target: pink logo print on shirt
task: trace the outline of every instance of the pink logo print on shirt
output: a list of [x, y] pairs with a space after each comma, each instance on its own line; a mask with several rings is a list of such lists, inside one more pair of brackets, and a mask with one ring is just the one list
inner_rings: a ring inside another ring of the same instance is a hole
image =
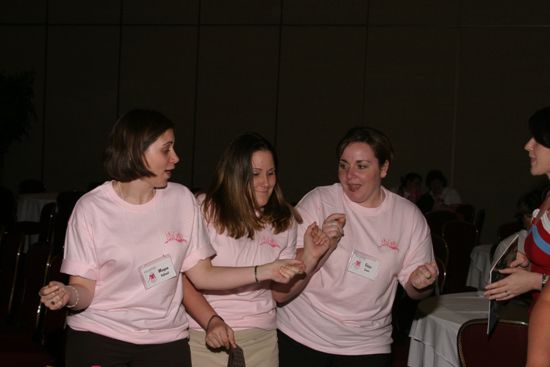
[[164, 243], [165, 244], [171, 241], [175, 241], [179, 243], [187, 243], [187, 241], [180, 232], [167, 232], [166, 235], [166, 239]]
[[279, 248], [281, 247], [273, 238], [265, 237], [261, 239], [260, 240], [260, 245], [267, 245], [273, 248]]
[[155, 282], [156, 281], [156, 277], [154, 273], [150, 273], [149, 275], [149, 279], [151, 282]]
[[378, 246], [381, 247], [387, 247], [393, 250], [400, 250], [396, 241], [387, 239], [383, 239], [381, 243], [382, 244]]

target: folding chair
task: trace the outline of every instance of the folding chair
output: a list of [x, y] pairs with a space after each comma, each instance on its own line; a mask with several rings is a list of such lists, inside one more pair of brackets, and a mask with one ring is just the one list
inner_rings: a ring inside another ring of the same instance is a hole
[[527, 323], [520, 321], [499, 320], [493, 331], [490, 335], [486, 335], [487, 323], [487, 319], [476, 319], [468, 321], [461, 326], [458, 332], [457, 339], [457, 343], [460, 365], [462, 367], [480, 367], [491, 366], [508, 367], [525, 366], [527, 355], [527, 343], [528, 327]]

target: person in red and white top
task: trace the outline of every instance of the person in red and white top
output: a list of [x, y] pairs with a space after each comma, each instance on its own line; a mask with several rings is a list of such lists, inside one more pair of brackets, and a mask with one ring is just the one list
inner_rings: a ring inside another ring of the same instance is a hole
[[[281, 259], [295, 259], [296, 225], [302, 221], [297, 212], [285, 199], [277, 178], [277, 158], [275, 150], [265, 138], [256, 133], [247, 133], [239, 136], [231, 142], [221, 156], [212, 185], [206, 194], [199, 196], [210, 242], [216, 251], [211, 263], [218, 266], [252, 266]], [[199, 291], [193, 286], [194, 281], [185, 279], [184, 305], [194, 319], [190, 319], [191, 335], [190, 344], [193, 366], [224, 367], [228, 365], [228, 351], [237, 345], [242, 348], [247, 367], [279, 367], [276, 331], [276, 301], [284, 301], [288, 295], [272, 292], [272, 282], [262, 282], [226, 291]], [[311, 246], [322, 248], [318, 252], [323, 253], [328, 249], [329, 239], [316, 224], [311, 224], [305, 232], [309, 258], [317, 256], [311, 253]], [[306, 271], [314, 266], [318, 260], [305, 262]], [[226, 350], [211, 351], [212, 347]]]
[[54, 280], [40, 290], [41, 301], [51, 310], [67, 307], [76, 313], [69, 314], [66, 353], [66, 366], [75, 366], [191, 366], [188, 338], [188, 319], [182, 303], [183, 291], [182, 272], [203, 289], [231, 289], [260, 281], [271, 280], [285, 282], [304, 269], [302, 264], [294, 260], [274, 260], [262, 266], [219, 268], [211, 265], [210, 258], [214, 253], [205, 231], [200, 210], [192, 193], [185, 186], [168, 182], [179, 159], [174, 149], [175, 139], [173, 123], [160, 113], [146, 110], [133, 110], [121, 117], [113, 126], [105, 156], [105, 168], [113, 179], [84, 195], [77, 203], [68, 224], [64, 257], [61, 271], [70, 275], [68, 286]]
[[[422, 214], [412, 202], [384, 188], [381, 184], [389, 169], [393, 154], [390, 141], [382, 132], [369, 127], [358, 127], [350, 130], [339, 143], [337, 151], [339, 183], [316, 188], [304, 196], [297, 207], [305, 223], [318, 222], [335, 212], [345, 215], [344, 236], [323, 257], [313, 272], [307, 272], [307, 277], [293, 279], [289, 284], [291, 293], [299, 293], [296, 297], [278, 310], [278, 317], [280, 365], [285, 367], [350, 366], [389, 366], [391, 362], [392, 325], [391, 312], [398, 282], [403, 286], [409, 297], [419, 299], [430, 295], [439, 270], [434, 261], [429, 228]], [[298, 225], [297, 248], [302, 247], [301, 237], [306, 230], [305, 225]], [[336, 220], [331, 226], [338, 227]]]

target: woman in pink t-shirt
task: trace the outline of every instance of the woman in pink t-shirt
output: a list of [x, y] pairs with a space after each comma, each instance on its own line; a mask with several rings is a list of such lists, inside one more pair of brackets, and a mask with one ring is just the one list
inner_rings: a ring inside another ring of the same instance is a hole
[[[228, 266], [251, 266], [280, 259], [295, 259], [296, 225], [302, 221], [297, 212], [285, 199], [277, 179], [277, 158], [274, 148], [265, 138], [255, 133], [248, 133], [239, 136], [232, 141], [221, 156], [212, 185], [206, 194], [201, 198], [209, 239], [217, 254], [212, 260], [213, 265]], [[208, 291], [198, 292], [186, 278], [184, 282], [185, 290], [184, 305], [194, 319], [190, 321], [191, 333], [190, 345], [193, 364], [197, 366], [224, 367], [228, 365], [228, 351], [237, 345], [243, 350], [247, 367], [278, 367], [278, 356], [276, 330], [276, 301], [284, 301], [288, 295], [281, 293], [272, 293], [272, 282], [263, 282], [222, 292]], [[318, 242], [323, 253], [328, 247], [328, 237], [314, 224], [309, 227], [307, 235], [309, 241], [314, 237], [318, 240], [324, 239], [325, 243]], [[319, 255], [312, 254], [308, 246], [308, 256], [312, 258]]]
[[[411, 298], [419, 299], [430, 294], [437, 275], [428, 225], [419, 209], [410, 201], [384, 188], [381, 181], [387, 174], [393, 155], [393, 151], [389, 140], [383, 133], [369, 127], [358, 127], [350, 130], [340, 142], [337, 151], [339, 183], [318, 187], [311, 191], [298, 203], [297, 208], [305, 223], [319, 221], [333, 213], [345, 214], [344, 237], [326, 254], [313, 272], [308, 271], [307, 276], [292, 281], [293, 288], [304, 288], [296, 298], [279, 309], [277, 314], [280, 365], [286, 367], [316, 367], [320, 366], [347, 367], [359, 366], [388, 367], [391, 361], [391, 312], [398, 281]], [[302, 247], [300, 240], [305, 228], [299, 224], [296, 247]]]
[[76, 205], [68, 225], [62, 271], [70, 275], [69, 285], [53, 281], [40, 290], [41, 300], [49, 309], [69, 308], [66, 356], [66, 366], [114, 365], [121, 366], [191, 366], [188, 338], [188, 320], [182, 304], [183, 290], [182, 272], [199, 287], [205, 289], [230, 289], [269, 280], [285, 282], [303, 270], [303, 264], [294, 260], [274, 260], [264, 265], [224, 268], [211, 266], [210, 258], [214, 253], [205, 232], [199, 208], [192, 193], [182, 185], [168, 182], [179, 159], [174, 149], [175, 140], [173, 123], [156, 111], [133, 110], [121, 117], [112, 129], [105, 157], [105, 168], [113, 179], [84, 195]]

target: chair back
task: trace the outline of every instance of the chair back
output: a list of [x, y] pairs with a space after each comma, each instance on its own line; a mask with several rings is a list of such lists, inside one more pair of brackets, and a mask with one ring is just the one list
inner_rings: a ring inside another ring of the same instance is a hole
[[445, 240], [442, 236], [435, 234], [432, 233], [431, 236], [434, 253], [435, 257], [440, 259], [445, 266], [446, 267], [447, 267], [450, 255], [449, 252], [449, 248], [446, 241]]
[[0, 274], [3, 284], [7, 284], [7, 288], [5, 292], [0, 292], [0, 315], [10, 316], [14, 308], [16, 297], [17, 286], [22, 275], [22, 268], [24, 260], [24, 240], [25, 236], [22, 232], [12, 229], [2, 235], [0, 259]]
[[[41, 302], [38, 307], [38, 314], [37, 326], [34, 337], [39, 343], [47, 348], [58, 360], [62, 360], [64, 344], [64, 331], [67, 312], [66, 308], [54, 311], [47, 309]], [[46, 269], [45, 283], [55, 280], [66, 284], [68, 281], [68, 276], [60, 272], [62, 261], [62, 254], [55, 254], [48, 259], [48, 263]]]
[[518, 321], [500, 320], [491, 334], [487, 336], [487, 318], [470, 320], [463, 324], [458, 331], [457, 340], [458, 353], [461, 367], [478, 367], [493, 366], [506, 367], [525, 366], [527, 354], [527, 341], [528, 327], [525, 322]]
[[470, 204], [457, 204], [454, 209], [454, 210], [459, 216], [462, 220], [472, 223], [474, 223], [476, 211], [474, 205]]
[[436, 292], [437, 295], [444, 293], [444, 290], [446, 278], [447, 274], [446, 265], [440, 258], [436, 257], [435, 260], [438, 267], [438, 276]]
[[469, 290], [466, 284], [471, 252], [477, 241], [477, 230], [474, 224], [465, 221], [457, 220], [445, 223], [443, 227], [443, 237], [447, 244], [449, 249], [449, 261], [447, 265], [446, 293], [453, 293], [467, 291]]
[[69, 191], [64, 191], [59, 193], [57, 197], [57, 212], [53, 243], [54, 241], [54, 250], [57, 252], [62, 252], [68, 223], [70, 217], [77, 201], [84, 193], [80, 191], [71, 190]]
[[428, 225], [431, 231], [431, 233], [441, 235], [443, 234], [443, 228], [444, 224], [450, 221], [457, 220], [459, 219], [458, 215], [454, 212], [449, 210], [436, 210], [426, 213], [425, 215]]
[[485, 209], [478, 209], [476, 213], [475, 220], [474, 218], [474, 223], [478, 231], [478, 239], [477, 243], [479, 244], [481, 235], [485, 220], [486, 213]]
[[56, 217], [57, 206], [58, 205], [54, 202], [47, 204], [42, 208], [40, 218], [40, 226], [39, 237], [38, 242], [51, 246], [53, 238], [54, 229]]

